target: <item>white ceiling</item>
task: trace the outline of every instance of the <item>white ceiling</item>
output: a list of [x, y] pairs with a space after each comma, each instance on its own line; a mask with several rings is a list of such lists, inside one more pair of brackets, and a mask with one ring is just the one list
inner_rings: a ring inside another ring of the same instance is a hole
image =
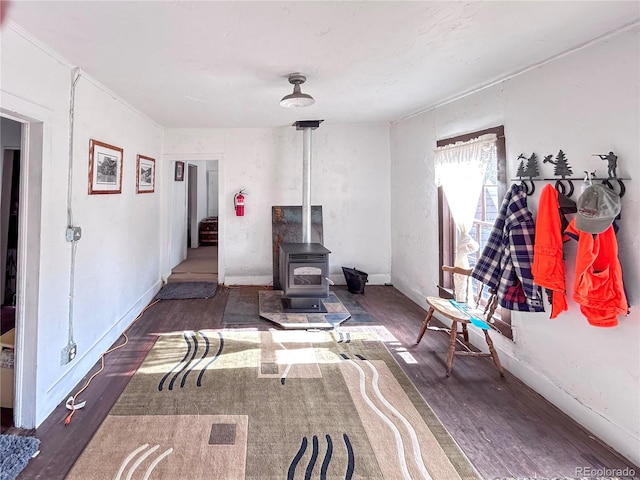
[[[169, 127], [263, 127], [288, 125], [299, 119], [321, 119], [334, 124], [395, 121], [510, 76], [522, 70], [637, 22], [640, 17], [640, 1], [369, 1], [295, 1], [291, 2], [269, 1], [13, 1], [8, 12], [9, 19], [69, 60], [161, 125]], [[293, 71], [308, 75], [302, 91], [315, 97], [315, 106], [294, 110], [280, 108], [279, 99], [293, 90], [286, 77]]]

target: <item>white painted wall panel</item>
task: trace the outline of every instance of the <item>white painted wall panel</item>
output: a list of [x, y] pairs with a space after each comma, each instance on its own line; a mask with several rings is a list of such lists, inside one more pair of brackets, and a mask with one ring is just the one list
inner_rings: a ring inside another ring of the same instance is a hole
[[[291, 126], [275, 129], [242, 129], [208, 130], [168, 129], [165, 136], [165, 156], [170, 159], [177, 155], [214, 156], [215, 152], [223, 152], [224, 172], [219, 178], [223, 201], [220, 205], [221, 231], [226, 276], [225, 283], [266, 284], [272, 280], [271, 206], [276, 205], [300, 205], [302, 200], [302, 133]], [[312, 135], [312, 178], [311, 187], [312, 205], [323, 205], [325, 246], [331, 250], [331, 276], [336, 282], [345, 283], [340, 266], [356, 266], [369, 273], [371, 283], [385, 283], [390, 279], [389, 184], [389, 138], [387, 125], [347, 126], [321, 125]], [[236, 217], [233, 208], [233, 195], [242, 188], [246, 188], [245, 217]]]
[[[45, 112], [43, 166], [39, 312], [38, 318], [28, 318], [37, 327], [37, 352], [32, 352], [37, 363], [36, 391], [37, 395], [36, 424], [41, 423], [151, 299], [160, 285], [160, 267], [163, 248], [161, 225], [163, 187], [161, 181], [156, 181], [156, 193], [136, 195], [136, 154], [142, 154], [160, 160], [163, 130], [84, 75], [78, 82], [76, 92], [72, 203], [74, 223], [82, 228], [82, 239], [78, 242], [75, 275], [73, 331], [79, 354], [71, 364], [60, 366], [61, 351], [67, 342], [71, 253], [71, 244], [64, 241], [67, 222], [67, 180], [69, 160], [69, 133], [68, 122], [71, 79], [71, 66], [39, 43], [11, 28], [2, 28], [2, 94], [11, 96], [13, 104], [33, 105]], [[90, 137], [124, 149], [122, 191], [119, 195], [88, 195], [88, 154]], [[158, 180], [163, 176], [162, 163], [156, 164]]]
[[[536, 152], [540, 158], [563, 149], [576, 175], [595, 168], [601, 176], [606, 173], [606, 163], [590, 155], [614, 150], [619, 157], [618, 175], [632, 178], [627, 184], [618, 238], [626, 288], [632, 308], [629, 317], [621, 317], [619, 326], [607, 330], [590, 326], [580, 312], [577, 304], [569, 299], [569, 311], [552, 321], [548, 312], [539, 314], [513, 313], [515, 342], [500, 337], [496, 343], [507, 368], [586, 427], [636, 463], [640, 462], [640, 345], [640, 234], [636, 220], [640, 212], [640, 145], [637, 138], [640, 127], [640, 36], [638, 27], [585, 48], [504, 82], [408, 120], [393, 125], [391, 129], [392, 184], [391, 188], [392, 276], [394, 284], [424, 307], [424, 296], [436, 293], [438, 279], [437, 238], [437, 201], [432, 162], [436, 140], [501, 124], [505, 125], [509, 176], [515, 175], [518, 154]], [[568, 290], [572, 288], [576, 243], [571, 242], [565, 246]], [[540, 164], [542, 175], [552, 177], [553, 167]], [[528, 201], [532, 210], [536, 210], [537, 193]], [[415, 211], [409, 212], [401, 207], [407, 203], [415, 205]]]

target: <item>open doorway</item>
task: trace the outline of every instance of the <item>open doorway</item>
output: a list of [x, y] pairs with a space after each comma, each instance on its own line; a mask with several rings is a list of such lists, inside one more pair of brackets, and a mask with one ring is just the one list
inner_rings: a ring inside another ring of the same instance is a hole
[[0, 252], [0, 289], [1, 311], [0, 334], [0, 404], [1, 432], [13, 426], [15, 367], [16, 312], [18, 275], [18, 228], [20, 201], [21, 134], [22, 124], [7, 118], [2, 118], [0, 127], [2, 131], [1, 143], [0, 186]]
[[[3, 355], [1, 374], [3, 393], [6, 382], [13, 391], [5, 400], [10, 407], [8, 417], [15, 427], [27, 429], [36, 427], [37, 369], [37, 329], [39, 314], [39, 296], [42, 178], [44, 124], [42, 119], [49, 119], [45, 110], [5, 93], [2, 100], [0, 126], [2, 130], [0, 156], [0, 211], [4, 220], [0, 226], [1, 238], [0, 258], [4, 258], [0, 274], [4, 279], [1, 286], [0, 299], [10, 310], [2, 310], [6, 325], [12, 326], [13, 355], [10, 360], [7, 349]], [[3, 337], [2, 344], [10, 344], [9, 337]], [[3, 415], [3, 426], [7, 417]]]
[[174, 267], [167, 281], [171, 282], [188, 281], [204, 281], [218, 283], [218, 205], [219, 201], [218, 170], [218, 160], [187, 160], [186, 182], [184, 194], [186, 198], [186, 230], [185, 234], [187, 247], [186, 258]]

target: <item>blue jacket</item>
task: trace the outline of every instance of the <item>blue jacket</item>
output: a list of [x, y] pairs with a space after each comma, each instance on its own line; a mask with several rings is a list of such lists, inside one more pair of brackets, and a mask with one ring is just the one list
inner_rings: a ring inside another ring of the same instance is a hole
[[483, 283], [496, 292], [499, 304], [504, 308], [511, 310], [534, 312], [544, 312], [541, 288], [534, 284], [531, 268], [533, 260], [535, 228], [533, 216], [527, 206], [527, 197], [525, 189], [520, 185], [514, 184], [505, 196], [486, 245], [472, 272], [472, 277]]

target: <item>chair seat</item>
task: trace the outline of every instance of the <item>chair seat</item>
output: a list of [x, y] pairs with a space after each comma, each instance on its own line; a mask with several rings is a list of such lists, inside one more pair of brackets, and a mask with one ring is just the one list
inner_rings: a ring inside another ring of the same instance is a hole
[[[487, 330], [482, 329], [489, 351], [489, 353], [471, 351], [466, 343], [468, 340], [467, 325], [471, 323], [471, 315], [480, 319], [484, 317], [483, 312], [469, 307], [469, 314], [463, 312], [457, 308], [447, 299], [429, 296], [426, 300], [430, 308], [423, 323], [420, 333], [416, 342], [418, 344], [427, 330], [446, 330], [449, 334], [449, 345], [447, 357], [446, 376], [450, 375], [452, 368], [454, 355], [462, 355], [484, 357], [491, 357], [500, 375], [504, 376], [503, 370], [495, 348]], [[450, 329], [435, 327], [429, 325], [435, 312], [451, 320], [452, 324]], [[459, 333], [463, 335], [465, 343], [460, 344], [465, 347], [465, 351], [457, 351], [455, 347], [458, 342], [457, 337]], [[458, 331], [458, 323], [462, 324], [462, 333]]]
[[[432, 296], [426, 298], [427, 303], [438, 312], [450, 319], [463, 323], [470, 323], [470, 316], [462, 312], [451, 304], [450, 300], [437, 297], [430, 297]], [[464, 304], [469, 307], [469, 312], [482, 319], [482, 312]]]

